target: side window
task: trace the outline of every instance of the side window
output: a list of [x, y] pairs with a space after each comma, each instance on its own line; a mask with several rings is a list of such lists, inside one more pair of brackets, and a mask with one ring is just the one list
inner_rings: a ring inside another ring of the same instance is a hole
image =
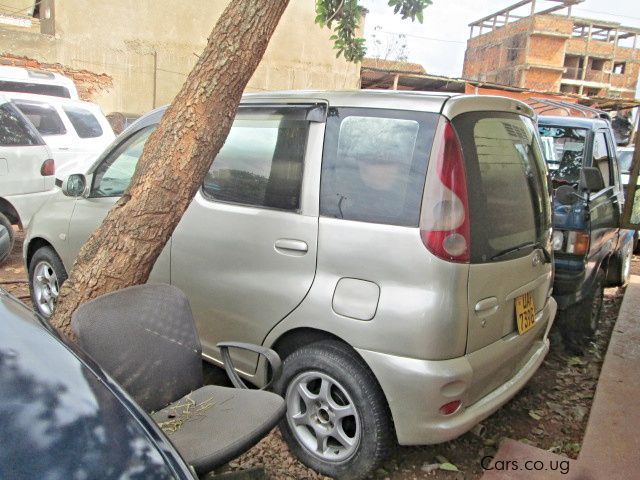
[[114, 150], [109, 156], [104, 159], [94, 172], [94, 179], [91, 194], [92, 197], [108, 197], [121, 196], [129, 185], [144, 147], [145, 142], [155, 128], [155, 125], [145, 128], [135, 133]]
[[14, 103], [19, 109], [31, 122], [36, 128], [41, 135], [61, 135], [66, 133], [66, 129], [59, 115], [53, 106], [47, 103], [35, 102], [14, 101]]
[[418, 226], [420, 209], [429, 155], [438, 119], [438, 114], [403, 111], [354, 108], [330, 109], [326, 130], [321, 179], [320, 212], [322, 216], [365, 222], [404, 226]]
[[98, 121], [90, 111], [80, 107], [72, 106], [64, 106], [63, 109], [80, 138], [94, 138], [99, 137], [104, 133]]
[[227, 202], [293, 211], [298, 210], [300, 206], [300, 195], [306, 145], [309, 123], [299, 111], [261, 111], [257, 108], [252, 111], [245, 110], [238, 113], [225, 143], [212, 164], [203, 184], [203, 193], [210, 199]]
[[26, 146], [43, 145], [44, 142], [37, 131], [21, 113], [11, 104], [5, 103], [0, 106], [0, 146]]
[[611, 176], [611, 165], [610, 167], [611, 160], [607, 148], [605, 133], [600, 131], [595, 133], [593, 149], [593, 161], [592, 165], [599, 168], [603, 176], [605, 187], [608, 187], [612, 185]]

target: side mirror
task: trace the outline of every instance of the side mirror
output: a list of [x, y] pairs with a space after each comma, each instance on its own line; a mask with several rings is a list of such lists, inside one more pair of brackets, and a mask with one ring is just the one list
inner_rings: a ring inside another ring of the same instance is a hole
[[87, 187], [87, 180], [84, 174], [72, 174], [65, 177], [62, 181], [61, 189], [64, 195], [71, 197], [79, 197], [84, 195]]
[[580, 187], [590, 192], [596, 192], [601, 190], [605, 188], [605, 183], [601, 171], [596, 167], [583, 167], [581, 172]]

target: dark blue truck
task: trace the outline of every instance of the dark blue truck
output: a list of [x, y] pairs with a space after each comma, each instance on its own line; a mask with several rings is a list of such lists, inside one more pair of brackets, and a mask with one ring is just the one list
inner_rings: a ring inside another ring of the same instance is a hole
[[541, 116], [538, 120], [543, 149], [554, 191], [553, 208], [553, 237], [555, 275], [553, 294], [559, 306], [558, 325], [566, 345], [572, 350], [580, 351], [595, 332], [601, 314], [604, 286], [623, 286], [629, 279], [631, 258], [633, 254], [633, 231], [619, 229], [625, 201], [616, 152], [616, 146], [610, 122], [606, 119], [590, 118]]

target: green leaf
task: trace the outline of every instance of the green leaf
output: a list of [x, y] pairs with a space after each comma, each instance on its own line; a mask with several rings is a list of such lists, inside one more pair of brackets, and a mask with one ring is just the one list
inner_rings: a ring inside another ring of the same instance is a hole
[[418, 22], [422, 24], [424, 19], [423, 15], [423, 11], [421, 10], [416, 13], [416, 17], [418, 21]]
[[457, 467], [453, 464], [446, 462], [448, 463], [444, 463], [440, 464], [439, 469], [441, 470], [458, 472], [459, 471]]

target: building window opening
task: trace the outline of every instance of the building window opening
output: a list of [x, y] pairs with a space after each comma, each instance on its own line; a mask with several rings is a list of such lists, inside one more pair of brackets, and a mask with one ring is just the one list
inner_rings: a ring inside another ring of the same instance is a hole
[[624, 62], [615, 62], [613, 68], [613, 73], [618, 74], [624, 74], [625, 72], [626, 67], [626, 63]]
[[593, 58], [592, 61], [591, 65], [591, 69], [597, 71], [603, 71], [604, 69], [605, 59]]

